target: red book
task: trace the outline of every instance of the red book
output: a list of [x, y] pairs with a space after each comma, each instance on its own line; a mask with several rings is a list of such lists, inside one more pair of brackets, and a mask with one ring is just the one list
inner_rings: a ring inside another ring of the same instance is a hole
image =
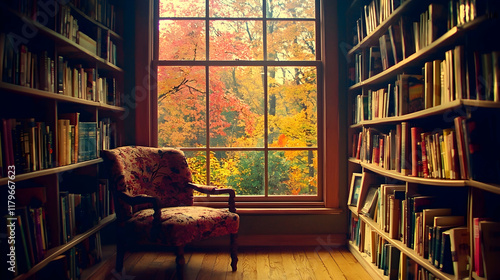
[[422, 129], [418, 127], [412, 127], [411, 130], [411, 159], [412, 157], [411, 164], [412, 176], [418, 177], [422, 177], [422, 160], [421, 137]]
[[360, 132], [359, 133], [357, 144], [356, 159], [360, 159], [360, 153], [362, 141], [363, 134], [364, 133]]
[[421, 133], [421, 142], [422, 162], [422, 171], [424, 179], [429, 177], [428, 155], [427, 154], [427, 142], [426, 144], [427, 135], [429, 135], [429, 133]]
[[401, 172], [401, 124], [397, 124], [396, 129], [396, 143], [395, 160], [396, 164], [395, 168], [397, 172]]
[[474, 218], [473, 220], [474, 228], [473, 226], [474, 240], [474, 270], [479, 277], [484, 277], [483, 261], [482, 256], [482, 251], [481, 244], [482, 242], [480, 232], [479, 224], [482, 220], [483, 221], [491, 220], [488, 218]]
[[384, 164], [385, 164], [384, 157], [384, 136], [381, 136], [379, 140], [379, 166], [381, 167], [385, 167]]

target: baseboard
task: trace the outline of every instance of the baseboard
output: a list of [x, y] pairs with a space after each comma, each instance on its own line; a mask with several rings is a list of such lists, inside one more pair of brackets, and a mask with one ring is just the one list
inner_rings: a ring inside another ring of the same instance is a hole
[[[326, 249], [332, 247], [345, 247], [347, 244], [347, 239], [345, 234], [303, 234], [299, 235], [238, 235], [238, 244], [240, 247], [251, 246], [292, 246], [313, 247], [317, 247]], [[214, 247], [227, 246], [229, 243], [229, 237], [225, 236], [226, 237], [214, 238], [194, 243], [190, 246], [195, 247]]]

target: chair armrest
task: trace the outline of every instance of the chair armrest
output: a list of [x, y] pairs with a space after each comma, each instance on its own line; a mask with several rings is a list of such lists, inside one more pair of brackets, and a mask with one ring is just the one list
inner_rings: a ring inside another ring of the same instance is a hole
[[208, 194], [212, 194], [216, 195], [221, 194], [229, 194], [228, 203], [229, 207], [229, 211], [233, 213], [236, 213], [235, 202], [235, 192], [233, 189], [227, 188], [218, 188], [215, 186], [210, 186], [191, 183], [188, 183], [188, 187], [192, 188], [192, 189], [202, 193]]
[[160, 207], [159, 209], [160, 203], [160, 201], [158, 197], [151, 196], [143, 194], [141, 194], [133, 196], [125, 193], [119, 192], [118, 191], [117, 196], [117, 197], [126, 203], [132, 206], [140, 204], [151, 203], [153, 206], [154, 212], [153, 217], [155, 222], [160, 222], [161, 212]]

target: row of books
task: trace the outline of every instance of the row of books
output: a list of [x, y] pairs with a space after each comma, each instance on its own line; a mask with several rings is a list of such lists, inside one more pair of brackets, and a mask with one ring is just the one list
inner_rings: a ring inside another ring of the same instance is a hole
[[111, 39], [110, 33], [108, 29], [101, 29], [94, 35], [85, 34], [82, 30], [79, 30], [78, 19], [71, 14], [72, 8], [69, 6], [62, 6], [59, 16], [59, 27], [58, 32], [64, 36], [78, 44], [93, 54], [98, 56], [115, 65], [117, 64], [117, 49], [115, 44]]
[[[406, 185], [389, 184], [371, 185], [368, 191], [361, 214], [368, 216], [376, 222], [380, 229], [388, 233], [389, 238], [401, 241], [423, 258], [428, 259], [430, 263], [443, 272], [456, 275], [457, 279], [461, 279], [468, 274], [469, 238], [469, 232], [465, 224], [465, 217], [461, 215], [451, 215], [455, 212], [459, 212], [460, 206], [465, 207], [465, 199], [457, 198], [453, 201], [445, 200], [437, 196], [416, 194], [407, 191]], [[457, 258], [454, 266], [451, 256], [454, 252]], [[450, 237], [459, 239], [452, 239], [454, 244], [450, 243]], [[453, 202], [454, 208], [449, 207]], [[464, 205], [460, 205], [461, 200]]]
[[[49, 239], [45, 217], [46, 213], [45, 207], [40, 203], [33, 203], [31, 206], [16, 207], [15, 216], [9, 218], [14, 218], [14, 226], [12, 227], [7, 226], [7, 234], [16, 237], [15, 256], [15, 270], [12, 277], [25, 272], [32, 268], [35, 264], [44, 258], [48, 248], [49, 248]], [[11, 224], [9, 220], [3, 220], [4, 225], [8, 225]], [[14, 233], [10, 233], [10, 231], [15, 231]]]
[[85, 68], [80, 64], [70, 66], [70, 63], [61, 56], [58, 56], [57, 67], [57, 92], [64, 95], [113, 105], [118, 104], [116, 97], [116, 79], [114, 78], [98, 77], [95, 68]]
[[65, 5], [61, 6], [60, 5], [59, 17], [59, 21], [58, 30], [57, 30], [60, 34], [76, 43], [78, 43], [78, 36], [79, 30], [78, 19], [74, 17], [71, 14], [71, 8], [68, 6], [63, 6]]
[[78, 9], [87, 15], [91, 18], [101, 23], [106, 26], [112, 30], [116, 30], [116, 24], [117, 18], [115, 6], [111, 0], [93, 0], [89, 1], [75, 0], [71, 0], [71, 4]]
[[[388, 233], [389, 238], [401, 241], [423, 258], [445, 273], [454, 274], [458, 280], [469, 276], [469, 269], [473, 268], [478, 276], [490, 279], [496, 279], [500, 274], [500, 270], [495, 267], [494, 261], [499, 257], [497, 236], [500, 232], [500, 223], [491, 218], [474, 218], [470, 230], [466, 225], [465, 216], [455, 213], [460, 212], [460, 198], [446, 199], [442, 196], [413, 194], [407, 192], [406, 185], [389, 184], [371, 185], [368, 190], [360, 213], [374, 220], [381, 229]], [[468, 260], [471, 253], [474, 257], [474, 267]], [[469, 243], [471, 231], [472, 231], [474, 244]], [[462, 207], [466, 206], [466, 200], [462, 199]]]
[[[411, 50], [405, 57], [416, 51], [425, 47], [449, 30], [456, 26], [461, 26], [476, 19], [480, 15], [485, 14], [494, 9], [488, 1], [466, 0], [449, 0], [442, 3], [431, 3], [424, 12], [420, 13], [419, 19], [407, 18], [403, 17], [398, 26], [393, 26], [394, 29], [404, 28], [403, 33], [407, 33], [408, 36], [401, 36], [404, 40], [403, 44], [408, 46], [407, 50]], [[362, 41], [366, 36], [370, 34], [394, 12], [405, 0], [374, 0], [367, 5], [363, 6], [360, 17], [356, 22], [356, 34], [354, 43], [356, 44]], [[399, 51], [402, 46], [398, 46]]]
[[110, 118], [105, 118], [97, 122], [84, 122], [80, 121], [80, 113], [77, 112], [73, 113], [59, 114], [58, 127], [58, 161], [61, 165], [65, 165], [94, 159], [99, 156], [98, 152], [104, 149], [108, 149], [116, 147], [116, 124], [111, 122]]
[[[1, 119], [0, 144], [0, 175], [6, 176], [8, 166], [15, 166], [17, 174], [31, 172], [54, 167], [61, 166], [94, 159], [98, 157], [98, 151], [111, 148], [116, 147], [117, 136], [116, 131], [116, 124], [111, 122], [110, 118], [105, 118], [97, 122], [83, 122], [79, 121], [79, 113], [67, 113], [58, 115], [60, 118], [57, 124], [57, 142], [54, 142], [53, 131], [51, 127], [44, 122], [37, 122], [34, 118], [16, 119]], [[57, 146], [57, 159], [54, 158], [54, 151]]]
[[38, 122], [33, 118], [13, 119], [1, 119], [0, 144], [1, 148], [0, 153], [0, 171], [2, 176], [6, 176], [7, 172], [8, 166], [15, 166], [18, 174], [54, 167], [53, 148], [53, 131], [51, 127], [44, 122]]
[[[71, 65], [69, 61], [65, 60], [63, 56], [58, 56], [57, 61], [51, 58], [46, 51], [39, 53], [31, 52], [26, 45], [20, 45], [19, 48], [15, 48], [9, 35], [0, 32], [0, 75], [3, 81], [9, 83], [61, 94], [74, 97], [118, 106], [120, 103], [120, 95], [116, 86], [116, 79], [111, 77], [99, 77], [95, 68], [84, 68], [81, 64]], [[116, 60], [116, 54], [112, 60]]]
[[[457, 25], [461, 25], [474, 20], [477, 16], [478, 10], [485, 14], [488, 8], [480, 6], [476, 7], [475, 1], [469, 1], [475, 3], [464, 4], [460, 2], [470, 2], [468, 1], [449, 1], [449, 9], [442, 5], [434, 3], [430, 4], [425, 12], [421, 14], [419, 21], [413, 21], [409, 18], [405, 16], [401, 17], [398, 23], [389, 26], [387, 32], [379, 37], [379, 46], [371, 46], [367, 54], [367, 60], [366, 65], [363, 65], [363, 55], [358, 53], [355, 61], [351, 66], [351, 72], [350, 79], [351, 85], [371, 77], [392, 66], [400, 62], [414, 53], [427, 46], [444, 34], [447, 30], [452, 28]], [[461, 57], [455, 60], [456, 63], [462, 62], [465, 69], [466, 59]], [[449, 60], [448, 64], [453, 66], [453, 60]], [[472, 57], [470, 63], [472, 69], [473, 64], [474, 66]], [[470, 6], [470, 11], [463, 8]], [[365, 74], [363, 67], [368, 67]], [[476, 75], [468, 74], [473, 79]], [[455, 69], [461, 69], [459, 64]], [[481, 77], [480, 72], [476, 77]], [[452, 67], [450, 73], [454, 73]], [[448, 9], [448, 15], [445, 14]]]
[[48, 264], [35, 274], [36, 279], [44, 280], [59, 279], [64, 280], [81, 279], [81, 277], [83, 270], [92, 266], [101, 261], [103, 256], [100, 232], [97, 233], [84, 240], [80, 243], [63, 254], [56, 257]]
[[99, 183], [99, 189], [95, 192], [81, 194], [79, 193], [71, 193], [67, 191], [60, 191], [60, 198], [61, 214], [62, 222], [61, 224], [62, 228], [61, 236], [62, 242], [64, 244], [73, 239], [73, 237], [86, 231], [94, 226], [102, 219], [115, 212], [109, 192], [108, 185], [105, 183]]
[[[431, 272], [419, 264], [413, 259], [409, 257], [396, 246], [391, 243], [384, 237], [379, 234], [362, 220], [357, 217], [350, 218], [351, 229], [351, 242], [357, 246], [360, 252], [366, 255], [371, 262], [389, 279], [440, 279]], [[443, 259], [449, 265], [452, 257], [448, 258], [448, 250], [444, 250]], [[452, 269], [455, 264], [458, 267], [458, 262], [451, 262]], [[451, 255], [451, 246], [449, 253]], [[454, 274], [452, 270], [451, 273]]]
[[372, 0], [368, 5], [364, 5], [361, 12], [361, 15], [357, 21], [356, 19], [356, 32], [357, 34], [355, 44], [361, 42], [366, 36], [370, 34], [383, 22], [393, 13], [395, 9], [399, 7], [404, 0]]
[[463, 46], [458, 46], [451, 50], [447, 50], [445, 59], [426, 62], [422, 71], [422, 75], [416, 74], [399, 74], [395, 83], [389, 83], [387, 87], [377, 90], [368, 90], [366, 95], [359, 95], [354, 105], [354, 123], [359, 123], [363, 121], [394, 116], [400, 116], [410, 113], [419, 111], [462, 99], [500, 102], [500, 75], [499, 62], [500, 54], [496, 52], [481, 53], [476, 51], [466, 58]]
[[470, 117], [457, 116], [453, 119], [454, 127], [439, 130], [425, 131], [420, 127], [412, 126], [407, 122], [398, 123], [395, 129], [391, 129], [388, 133], [382, 133], [372, 128], [365, 128], [360, 132], [353, 135], [352, 157], [376, 165], [388, 170], [394, 170], [404, 175], [427, 178], [475, 180], [490, 183], [500, 183], [500, 164], [495, 160], [500, 154], [500, 150], [496, 144], [500, 138], [499, 132], [495, 128], [499, 120], [495, 114], [472, 112]]

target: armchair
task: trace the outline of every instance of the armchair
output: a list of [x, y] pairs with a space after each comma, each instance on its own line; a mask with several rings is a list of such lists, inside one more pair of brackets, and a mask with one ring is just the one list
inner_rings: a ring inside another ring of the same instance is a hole
[[[234, 272], [237, 268], [237, 234], [239, 226], [239, 217], [236, 213], [234, 198], [236, 193], [231, 189], [221, 189], [211, 186], [200, 185], [192, 183], [192, 176], [185, 157], [182, 151], [170, 148], [157, 148], [133, 146], [127, 146], [101, 152], [110, 176], [110, 188], [114, 196], [118, 227], [116, 270], [122, 272], [124, 255], [131, 246], [150, 245], [166, 245], [175, 247], [177, 275], [182, 278], [185, 263], [184, 256], [184, 246], [191, 242], [229, 234], [231, 242], [231, 267]], [[208, 194], [229, 194], [228, 203], [228, 209], [219, 209], [197, 206], [193, 206], [193, 190]]]

